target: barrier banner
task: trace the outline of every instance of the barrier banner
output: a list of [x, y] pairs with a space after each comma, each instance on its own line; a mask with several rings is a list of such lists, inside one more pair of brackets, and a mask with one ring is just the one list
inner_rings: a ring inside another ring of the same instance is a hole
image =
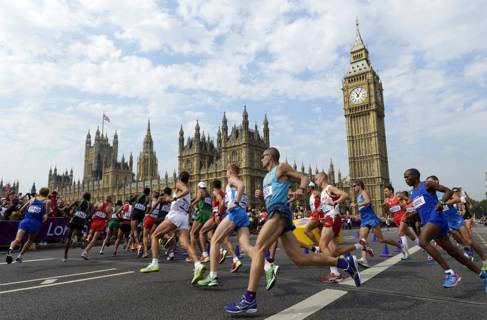
[[[52, 242], [59, 241], [63, 240], [69, 229], [67, 226], [68, 218], [48, 218], [46, 222], [43, 223], [39, 232], [37, 236], [36, 241], [47, 241]], [[0, 221], [0, 246], [4, 246], [9, 245], [11, 241], [15, 238], [17, 231], [18, 225], [20, 221], [9, 221]], [[26, 237], [22, 240], [25, 241]]]

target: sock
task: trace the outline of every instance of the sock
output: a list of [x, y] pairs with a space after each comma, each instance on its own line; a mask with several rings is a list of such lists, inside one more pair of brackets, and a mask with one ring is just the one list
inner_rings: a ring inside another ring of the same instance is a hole
[[157, 258], [153, 258], [152, 261], [151, 265], [152, 264], [154, 266], [159, 266], [159, 262]]
[[274, 259], [269, 257], [270, 258], [266, 258], [266, 261], [270, 263], [271, 265], [274, 261]]
[[405, 236], [401, 236], [400, 238], [403, 245], [403, 247], [407, 255], [408, 254], [409, 256], [409, 250], [407, 237]]
[[205, 250], [202, 254], [203, 257], [208, 257], [208, 252], [206, 251]]
[[265, 255], [265, 259], [269, 259], [270, 258], [270, 254], [269, 250], [266, 250], [265, 253], [264, 257]]
[[414, 241], [416, 245], [419, 245], [419, 240], [417, 236]]
[[244, 294], [244, 296], [247, 301], [251, 301], [255, 300], [256, 296], [256, 292], [249, 291], [247, 290]]
[[233, 256], [233, 261], [235, 264], [238, 260], [239, 262], [239, 258], [235, 256], [234, 258]]
[[451, 269], [447, 269], [449, 270], [445, 270], [444, 273], [447, 274], [452, 275], [456, 273]]
[[339, 274], [338, 268], [336, 267], [332, 267], [334, 266], [330, 267], [330, 272], [334, 274]]
[[265, 271], [267, 272], [270, 268], [271, 270], [271, 265], [266, 259], [264, 267], [264, 271]]
[[209, 275], [211, 278], [217, 278], [217, 272], [210, 272]]
[[344, 260], [346, 259], [340, 258], [339, 258], [337, 262], [337, 267], [341, 269], [345, 269], [348, 268], [348, 263]]
[[201, 264], [202, 263], [198, 261], [194, 263], [195, 268], [199, 267]]
[[355, 249], [358, 250], [363, 250], [364, 248], [360, 243], [356, 243], [355, 245]]

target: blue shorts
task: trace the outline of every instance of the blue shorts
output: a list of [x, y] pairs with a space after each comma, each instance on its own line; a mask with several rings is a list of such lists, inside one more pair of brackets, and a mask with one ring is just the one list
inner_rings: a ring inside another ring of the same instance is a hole
[[433, 210], [430, 214], [426, 223], [430, 223], [433, 224], [440, 229], [440, 232], [439, 237], [444, 237], [448, 236], [449, 228], [448, 222], [445, 215], [442, 213], [435, 210]]
[[462, 216], [461, 217], [458, 213], [454, 212], [455, 213], [449, 214], [446, 217], [449, 229], [458, 231], [465, 223], [465, 222]]
[[267, 221], [271, 219], [272, 218], [274, 214], [279, 214], [285, 220], [285, 224], [284, 229], [282, 233], [289, 232], [287, 231], [292, 231], [296, 228], [293, 222], [293, 216], [287, 204], [275, 204], [268, 208], [268, 214]]
[[27, 218], [20, 221], [18, 228], [19, 229], [26, 231], [29, 234], [37, 234], [39, 231], [42, 224], [40, 221], [33, 219], [27, 219]]
[[237, 230], [240, 228], [244, 227], [248, 227], [250, 224], [250, 222], [245, 209], [241, 207], [237, 207], [227, 210], [227, 216], [229, 220], [236, 224], [235, 229]]
[[381, 225], [381, 223], [379, 219], [375, 216], [367, 217], [365, 219], [361, 219], [361, 223], [360, 228], [367, 228], [372, 229], [376, 227]]

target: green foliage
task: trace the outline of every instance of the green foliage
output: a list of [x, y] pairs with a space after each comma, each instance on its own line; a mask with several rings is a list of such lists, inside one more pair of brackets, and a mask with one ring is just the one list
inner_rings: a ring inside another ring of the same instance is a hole
[[472, 200], [473, 205], [477, 218], [481, 216], [487, 216], [487, 199], [481, 200], [482, 201], [477, 201], [472, 199], [471, 202]]

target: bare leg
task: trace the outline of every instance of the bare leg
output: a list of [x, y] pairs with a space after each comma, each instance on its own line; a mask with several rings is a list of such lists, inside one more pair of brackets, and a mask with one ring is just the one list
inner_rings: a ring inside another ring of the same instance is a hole
[[230, 220], [227, 216], [218, 226], [215, 231], [211, 239], [210, 260], [210, 272], [217, 272], [217, 268], [219, 260], [219, 244], [223, 239], [227, 238], [228, 234], [232, 232], [235, 227], [235, 223]]
[[376, 236], [376, 237], [380, 243], [383, 243], [388, 244], [392, 246], [394, 246], [398, 248], [401, 248], [401, 245], [400, 245], [395, 241], [389, 238], [385, 238], [382, 233], [381, 228], [380, 226], [375, 226], [377, 227], [373, 228], [373, 231]]
[[95, 244], [100, 235], [100, 233], [99, 231], [95, 231], [93, 235], [92, 239], [85, 249], [86, 252], [90, 252], [89, 251]]
[[[194, 248], [197, 242], [196, 240], [198, 236], [200, 230], [202, 226], [202, 224], [201, 223], [197, 221], [193, 221], [193, 223], [191, 227], [190, 234], [189, 232], [191, 246]], [[198, 244], [201, 254], [204, 250], [205, 252], [204, 248], [205, 246], [198, 242]]]
[[434, 240], [445, 250], [446, 250], [449, 255], [468, 268], [478, 275], [481, 271], [479, 267], [477, 266], [468, 258], [455, 246], [453, 245], [447, 236], [443, 237], [437, 238]]
[[16, 236], [16, 237], [11, 243], [9, 248], [13, 250], [14, 248], [15, 250], [16, 246], [20, 244], [26, 232], [25, 230], [19, 229], [18, 230]]
[[[359, 232], [360, 236], [360, 239], [364, 239], [367, 240], [368, 235], [370, 231], [371, 230], [367, 227], [361, 227]], [[366, 260], [367, 256], [367, 254], [365, 250], [362, 250], [361, 257], [364, 260]]]
[[159, 247], [158, 240], [163, 238], [164, 235], [174, 231], [176, 230], [176, 226], [169, 220], [167, 219], [160, 224], [152, 234], [151, 236], [151, 240], [152, 246], [151, 245], [152, 257], [154, 259], [158, 259], [160, 255], [160, 251]]
[[36, 237], [36, 233], [35, 235], [29, 235], [27, 242], [26, 242], [22, 248], [21, 252], [20, 250], [20, 255], [22, 255], [29, 249]]
[[430, 244], [431, 240], [436, 239], [436, 235], [439, 234], [440, 230], [437, 226], [431, 223], [426, 223], [422, 229], [420, 236], [420, 245], [444, 270], [448, 270], [451, 268], [435, 247]]
[[318, 228], [321, 224], [319, 220], [310, 220], [306, 226], [306, 228], [304, 231], [304, 232], [309, 239], [314, 243], [312, 244], [317, 246], [319, 245], [319, 241], [316, 238], [312, 232], [315, 228]]
[[471, 246], [474, 251], [478, 254], [480, 258], [484, 261], [486, 260], [486, 256], [484, 252], [478, 242], [473, 239], [470, 232], [468, 230], [466, 226], [462, 226], [460, 229], [460, 232], [467, 245]]

